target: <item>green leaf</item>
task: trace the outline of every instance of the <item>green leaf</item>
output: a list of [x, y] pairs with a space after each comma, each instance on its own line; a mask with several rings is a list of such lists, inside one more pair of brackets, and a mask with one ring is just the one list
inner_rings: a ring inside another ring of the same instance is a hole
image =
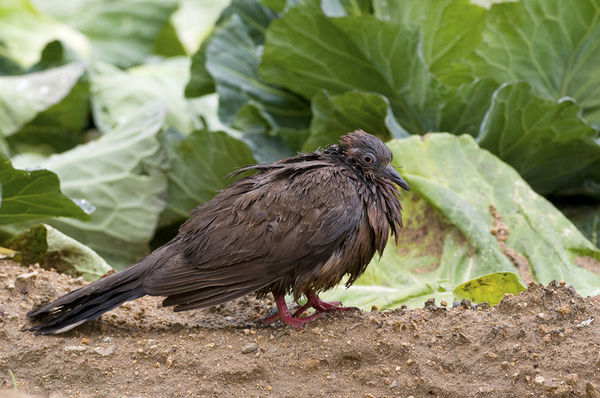
[[65, 235], [51, 226], [44, 224], [38, 224], [21, 233], [4, 243], [8, 247], [19, 252], [13, 259], [26, 266], [37, 263], [43, 268], [50, 269], [76, 277], [82, 277], [89, 281], [94, 281], [112, 269], [98, 254], [88, 247]]
[[[5, 75], [15, 75], [22, 74], [24, 71], [22, 67], [17, 63], [9, 58], [0, 54], [0, 76]], [[0, 47], [1, 45], [1, 39], [0, 41]]]
[[447, 97], [440, 103], [439, 122], [439, 131], [450, 132], [454, 134], [469, 134], [476, 137], [479, 132], [480, 127], [485, 117], [491, 103], [493, 94], [498, 87], [497, 83], [490, 79], [478, 79], [470, 83], [460, 85], [454, 90], [447, 93]]
[[310, 119], [310, 110], [305, 100], [279, 87], [265, 83], [258, 77], [258, 66], [260, 62], [265, 29], [276, 16], [274, 12], [254, 1], [236, 1], [223, 13], [230, 16], [213, 34], [206, 50], [206, 68], [213, 78], [220, 99], [219, 116], [224, 123], [231, 126], [244, 105], [250, 104], [260, 109], [271, 121], [273, 130], [270, 134], [276, 134], [279, 127], [299, 128], [308, 126]]
[[583, 295], [594, 295], [600, 292], [600, 275], [590, 271], [582, 264], [596, 264], [600, 258], [600, 251], [588, 241], [566, 217], [545, 199], [534, 192], [515, 171], [490, 153], [479, 148], [471, 136], [456, 136], [440, 133], [394, 140], [388, 143], [394, 154], [394, 165], [401, 166], [400, 173], [410, 185], [412, 193], [401, 196], [405, 226], [400, 232], [398, 245], [389, 244], [380, 260], [374, 260], [360, 279], [350, 289], [337, 288], [325, 297], [342, 299], [346, 305], [356, 305], [366, 308], [376, 304], [381, 308], [392, 308], [404, 304], [416, 306], [431, 298], [452, 300], [452, 290], [462, 283], [487, 274], [498, 272], [517, 272], [522, 280], [547, 283], [553, 280], [564, 280], [571, 284]]
[[261, 4], [274, 10], [275, 11], [279, 12], [283, 12], [285, 8], [287, 1], [288, 0], [261, 0]]
[[71, 196], [84, 199], [96, 208], [89, 223], [68, 220], [48, 221], [51, 225], [96, 251], [115, 268], [120, 269], [147, 254], [148, 244], [154, 233], [160, 214], [164, 208], [166, 200], [167, 182], [164, 172], [166, 160], [156, 136], [163, 126], [165, 118], [165, 107], [159, 103], [151, 103], [135, 112], [112, 131], [103, 135], [97, 140], [49, 158], [41, 165], [55, 172], [61, 179], [63, 192]]
[[583, 116], [596, 126], [600, 128], [600, 76], [597, 72], [597, 67], [600, 63], [600, 3], [596, 0], [583, 0], [573, 3], [560, 0], [528, 0], [493, 5], [489, 13], [487, 24], [482, 36], [482, 41], [469, 61], [476, 77], [490, 77], [502, 82], [527, 81], [541, 95], [554, 100], [558, 100], [566, 96], [572, 97], [583, 109]]
[[[126, 68], [144, 62], [147, 58], [155, 53], [155, 46], [162, 47], [162, 53], [165, 47], [165, 37], [161, 33], [169, 21], [171, 15], [177, 6], [177, 2], [173, 0], [138, 0], [124, 1], [82, 0], [75, 2], [66, 2], [59, 0], [38, 0], [35, 4], [45, 12], [86, 36], [91, 46], [91, 59], [95, 61], [102, 61]], [[174, 46], [180, 49], [181, 45], [174, 35], [170, 35], [170, 47]]]
[[92, 106], [95, 122], [101, 131], [109, 131], [113, 129], [123, 120], [127, 118], [139, 108], [150, 101], [159, 100], [163, 102], [167, 108], [166, 123], [167, 127], [174, 127], [184, 133], [189, 133], [202, 124], [199, 114], [189, 101], [184, 98], [183, 91], [189, 77], [189, 58], [178, 57], [151, 64], [147, 64], [131, 68], [127, 71], [123, 71], [109, 64], [103, 63], [95, 63], [91, 80]]
[[[25, 75], [0, 77], [0, 134], [7, 136], [17, 133], [28, 123], [33, 121], [39, 114], [41, 118], [34, 121], [31, 127], [35, 129], [37, 124], [54, 130], [49, 134], [61, 136], [59, 129], [67, 128], [67, 137], [81, 130], [83, 121], [87, 119], [87, 104], [85, 83], [80, 81], [85, 71], [84, 65], [80, 63], [72, 63], [59, 67]], [[60, 141], [54, 138], [51, 142], [60, 147]], [[64, 113], [72, 113], [72, 120]], [[49, 111], [42, 115], [44, 111]]]
[[68, 44], [58, 40], [54, 40], [50, 42], [43, 48], [39, 61], [27, 70], [28, 73], [41, 71], [62, 66], [71, 63], [80, 62], [81, 58]]
[[[0, 59], [7, 58], [26, 68], [34, 64], [39, 59], [40, 53], [47, 43], [54, 40], [62, 40], [83, 55], [89, 54], [89, 43], [80, 33], [38, 11], [29, 0], [2, 0], [0, 6]], [[46, 0], [40, 2], [44, 4]], [[70, 2], [68, 6], [73, 6]]]
[[596, 247], [600, 247], [600, 204], [588, 204], [574, 203], [570, 200], [563, 203], [559, 202], [558, 207], [569, 219]]
[[580, 117], [581, 109], [572, 99], [566, 98], [555, 101], [537, 97], [528, 83], [505, 84], [494, 93], [491, 105], [482, 124], [477, 139], [480, 146], [491, 151], [515, 168], [523, 178], [527, 180], [537, 192], [545, 194], [570, 185], [574, 185], [596, 170], [600, 170], [600, 144], [596, 141], [599, 133]]
[[415, 28], [379, 20], [372, 16], [329, 18], [322, 13], [320, 7], [313, 1], [308, 1], [290, 10], [280, 19], [274, 21], [268, 29], [260, 73], [260, 77], [268, 82], [282, 86], [307, 98], [312, 98], [324, 89], [331, 95], [339, 95], [351, 90], [377, 93], [387, 98], [400, 125], [411, 133], [420, 133], [434, 130], [438, 121], [439, 102], [446, 94], [444, 89], [428, 70], [422, 55], [418, 50], [420, 43], [420, 32]]
[[[397, 158], [405, 165], [402, 171], [414, 190], [443, 214], [463, 233], [476, 250], [488, 253], [503, 249], [496, 238], [490, 232], [493, 222], [502, 218], [508, 229], [507, 247], [526, 257], [532, 274], [538, 282], [547, 283], [554, 279], [568, 281], [584, 295], [598, 290], [599, 277], [577, 267], [574, 263], [575, 256], [583, 254], [597, 258], [600, 253], [550, 202], [535, 193], [520, 177], [516, 172], [487, 151], [479, 149], [473, 139], [468, 136], [455, 137], [445, 134], [435, 134], [422, 141], [416, 137], [394, 141], [391, 146]], [[489, 208], [495, 206], [497, 215]]]
[[455, 67], [456, 63], [461, 60], [479, 44], [486, 20], [487, 10], [473, 4], [468, 0], [433, 0], [411, 1], [397, 1], [375, 0], [374, 5], [376, 16], [384, 21], [390, 21], [404, 25], [413, 25], [420, 28], [423, 37], [422, 42], [422, 51], [430, 71], [443, 80], [455, 83], [469, 77]]
[[197, 52], [191, 57], [190, 79], [185, 88], [185, 97], [198, 97], [213, 93], [216, 90], [213, 78], [212, 77], [206, 68], [206, 51], [211, 38], [207, 38], [201, 45]]
[[372, 0], [330, 0], [328, 1], [321, 1], [321, 8], [325, 15], [332, 17], [340, 17], [352, 15], [357, 16], [365, 14], [368, 15], [372, 14], [373, 10]]
[[333, 97], [322, 91], [313, 98], [312, 105], [313, 118], [311, 124], [311, 135], [305, 143], [303, 149], [307, 151], [312, 151], [319, 147], [325, 147], [329, 144], [337, 142], [340, 136], [356, 129], [361, 129], [376, 135], [385, 140], [391, 137], [401, 137], [409, 135], [397, 123], [393, 115], [388, 102], [385, 97], [377, 94], [371, 94], [355, 91], [351, 91]]
[[[6, 139], [15, 153], [23, 152], [28, 150], [43, 153], [61, 152], [73, 147], [81, 142], [84, 129], [88, 125], [90, 116], [89, 93], [89, 81], [84, 73], [65, 96], [58, 102], [50, 106], [36, 115], [34, 119], [28, 122], [21, 128]], [[51, 84], [43, 83], [31, 88], [32, 92], [44, 93], [55, 83], [51, 75], [47, 81]], [[26, 93], [25, 98], [29, 99]]]
[[182, 44], [179, 40], [173, 24], [170, 21], [164, 25], [163, 28], [157, 36], [155, 40], [154, 47], [154, 53], [160, 55], [167, 57], [179, 56], [186, 55], [186, 52]]
[[167, 175], [169, 183], [169, 197], [165, 211], [162, 215], [160, 222], [161, 226], [168, 225], [185, 220], [192, 209], [209, 200], [221, 190], [227, 187], [233, 180], [227, 177], [229, 173], [242, 167], [255, 163], [252, 153], [246, 144], [222, 132], [209, 132], [204, 130], [194, 132], [184, 139], [170, 130], [163, 138], [163, 145], [171, 166]]
[[90, 219], [88, 215], [70, 199], [61, 193], [60, 183], [56, 174], [47, 170], [18, 170], [13, 167], [9, 159], [0, 154], [0, 225], [10, 224], [49, 217], [74, 217], [84, 220]]
[[189, 55], [197, 51], [200, 46], [206, 39], [214, 27], [216, 21], [224, 8], [229, 5], [230, 0], [178, 0], [178, 8], [172, 16], [171, 19], [180, 40]]
[[467, 299], [475, 303], [481, 303], [486, 302], [493, 306], [500, 302], [505, 294], [516, 294], [527, 289], [519, 282], [519, 278], [515, 273], [509, 272], [499, 272], [481, 276], [458, 286], [454, 289], [454, 296], [458, 299]]

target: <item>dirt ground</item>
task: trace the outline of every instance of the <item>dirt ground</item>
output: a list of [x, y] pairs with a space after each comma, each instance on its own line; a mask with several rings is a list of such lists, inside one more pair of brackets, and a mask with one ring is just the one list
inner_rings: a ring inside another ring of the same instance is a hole
[[[264, 327], [258, 321], [272, 311], [273, 303], [249, 297], [210, 309], [179, 313], [159, 307], [160, 299], [147, 297], [128, 303], [96, 320], [60, 336], [37, 336], [20, 330], [27, 325], [25, 312], [85, 283], [79, 280], [35, 267], [26, 268], [10, 261], [0, 261], [0, 397], [34, 396], [49, 397], [435, 397], [600, 397], [600, 301], [599, 297], [583, 299], [570, 288], [554, 284], [547, 287], [533, 285], [517, 296], [508, 296], [495, 308], [448, 308], [430, 305], [423, 309], [340, 313], [326, 316], [298, 330], [280, 325]], [[15, 375], [18, 392], [13, 391], [14, 384], [9, 370]]]

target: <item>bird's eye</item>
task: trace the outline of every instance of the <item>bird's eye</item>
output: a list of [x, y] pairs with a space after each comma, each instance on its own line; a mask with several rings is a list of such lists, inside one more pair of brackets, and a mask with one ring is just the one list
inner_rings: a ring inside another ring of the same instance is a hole
[[369, 164], [373, 163], [374, 159], [373, 155], [369, 153], [368, 153], [364, 155], [363, 156], [363, 161], [368, 164]]

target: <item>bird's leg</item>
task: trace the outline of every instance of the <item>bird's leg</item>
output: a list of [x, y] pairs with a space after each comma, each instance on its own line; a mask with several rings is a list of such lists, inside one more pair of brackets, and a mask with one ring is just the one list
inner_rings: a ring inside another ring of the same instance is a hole
[[307, 308], [311, 307], [315, 309], [317, 314], [333, 311], [340, 310], [344, 311], [355, 310], [357, 307], [343, 307], [340, 302], [328, 302], [322, 301], [314, 291], [310, 290], [311, 291], [306, 292], [307, 302], [302, 306], [294, 312], [293, 317], [296, 317], [302, 314]]
[[262, 320], [263, 324], [268, 325], [275, 321], [275, 320], [279, 320], [288, 325], [293, 326], [297, 328], [302, 328], [304, 324], [318, 318], [323, 315], [320, 312], [303, 318], [299, 318], [294, 315], [291, 315], [286, 303], [283, 295], [279, 295], [275, 297], [277, 308], [277, 313], [274, 314]]

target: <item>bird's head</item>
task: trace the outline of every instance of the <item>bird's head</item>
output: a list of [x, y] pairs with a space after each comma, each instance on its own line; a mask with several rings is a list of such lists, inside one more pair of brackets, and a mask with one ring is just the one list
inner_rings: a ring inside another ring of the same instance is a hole
[[390, 180], [408, 192], [409, 187], [405, 180], [401, 177], [391, 164], [393, 157], [392, 152], [386, 144], [378, 138], [361, 130], [356, 130], [341, 137], [340, 140], [339, 150], [345, 155], [351, 163], [362, 171], [366, 175], [370, 174], [383, 179]]

